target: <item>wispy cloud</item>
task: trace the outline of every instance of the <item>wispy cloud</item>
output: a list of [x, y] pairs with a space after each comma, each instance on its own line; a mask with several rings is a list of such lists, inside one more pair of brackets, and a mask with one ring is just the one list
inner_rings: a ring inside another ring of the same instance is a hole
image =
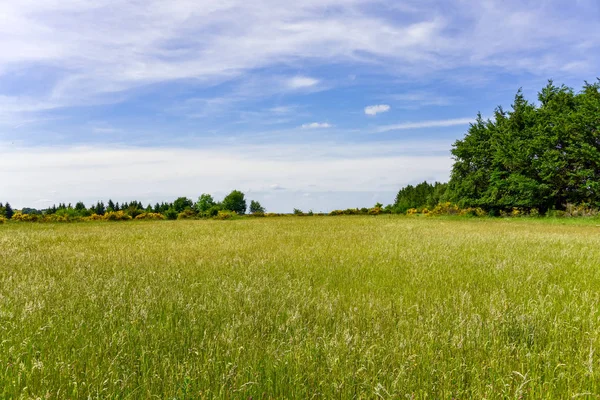
[[297, 89], [308, 88], [312, 87], [318, 84], [319, 80], [314, 78], [302, 76], [297, 76], [292, 78], [287, 81], [287, 86], [293, 89]]
[[373, 116], [378, 114], [380, 113], [384, 113], [389, 111], [391, 107], [389, 105], [383, 104], [379, 104], [381, 105], [373, 105], [365, 107], [364, 112], [367, 115]]
[[333, 126], [327, 122], [314, 122], [312, 123], [307, 123], [302, 125], [301, 127], [304, 129], [318, 129], [329, 128]]
[[464, 125], [467, 125], [474, 122], [475, 118], [456, 118], [458, 119], [436, 120], [431, 120], [415, 122], [408, 122], [396, 124], [382, 126], [378, 127], [375, 131], [377, 133], [392, 131], [404, 130], [421, 129], [427, 128], [448, 127]]

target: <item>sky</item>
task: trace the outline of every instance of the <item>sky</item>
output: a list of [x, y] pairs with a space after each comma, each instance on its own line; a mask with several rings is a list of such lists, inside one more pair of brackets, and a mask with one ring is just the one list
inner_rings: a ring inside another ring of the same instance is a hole
[[21, 0], [0, 2], [0, 201], [19, 207], [45, 208], [57, 202], [138, 201], [153, 203], [185, 196], [195, 199], [202, 193], [211, 193], [218, 200], [235, 188], [244, 191], [248, 199], [258, 200], [270, 212], [291, 212], [293, 208], [316, 211], [389, 204], [402, 186], [427, 181], [448, 181], [452, 164], [450, 150], [454, 142], [464, 136], [478, 112], [490, 117], [499, 104], [508, 109], [519, 87], [531, 101], [549, 78], [577, 89], [600, 75], [600, 3], [596, 0], [406, 0], [303, 0], [299, 1], [269, 0]]

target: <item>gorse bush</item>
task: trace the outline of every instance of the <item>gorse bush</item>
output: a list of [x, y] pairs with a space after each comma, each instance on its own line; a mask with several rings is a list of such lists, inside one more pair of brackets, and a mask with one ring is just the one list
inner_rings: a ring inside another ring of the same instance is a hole
[[181, 220], [186, 219], [192, 219], [196, 218], [196, 213], [191, 209], [187, 209], [177, 215], [177, 219]]
[[214, 217], [212, 218], [219, 220], [226, 220], [233, 219], [239, 215], [234, 211], [219, 211], [217, 215]]
[[114, 212], [109, 212], [107, 213], [103, 216], [106, 221], [125, 221], [130, 220], [133, 218], [131, 216], [122, 211], [112, 211]]
[[153, 213], [149, 212], [147, 213], [143, 213], [135, 217], [135, 220], [165, 220], [166, 218], [165, 216], [159, 213]]

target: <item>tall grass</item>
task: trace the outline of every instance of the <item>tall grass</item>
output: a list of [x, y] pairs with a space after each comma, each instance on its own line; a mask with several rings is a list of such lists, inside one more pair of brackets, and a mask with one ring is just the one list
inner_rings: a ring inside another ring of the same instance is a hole
[[101, 223], [67, 225], [7, 224], [0, 226], [0, 398], [382, 398], [600, 398], [600, 228], [594, 224], [581, 225], [519, 220], [456, 220], [382, 216], [378, 217], [290, 218], [221, 221], [197, 221]]

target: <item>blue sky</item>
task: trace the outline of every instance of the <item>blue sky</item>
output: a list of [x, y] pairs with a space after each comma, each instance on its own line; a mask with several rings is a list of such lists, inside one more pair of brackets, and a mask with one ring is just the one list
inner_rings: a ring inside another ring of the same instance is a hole
[[207, 191], [218, 198], [235, 188], [260, 201], [270, 211], [290, 212], [294, 207], [319, 211], [391, 202], [400, 186], [427, 180], [447, 181], [452, 163], [449, 151], [454, 140], [463, 137], [477, 111], [489, 116], [497, 105], [509, 106], [518, 87], [532, 100], [548, 79], [578, 88], [600, 74], [600, 3], [590, 0], [560, 1], [468, 0], [446, 1], [311, 0], [292, 2], [270, 0], [174, 1], [136, 0], [20, 0], [0, 4], [0, 201], [10, 201], [13, 205], [43, 208], [55, 202], [138, 199], [145, 203], [167, 200], [183, 195], [194, 198]]

